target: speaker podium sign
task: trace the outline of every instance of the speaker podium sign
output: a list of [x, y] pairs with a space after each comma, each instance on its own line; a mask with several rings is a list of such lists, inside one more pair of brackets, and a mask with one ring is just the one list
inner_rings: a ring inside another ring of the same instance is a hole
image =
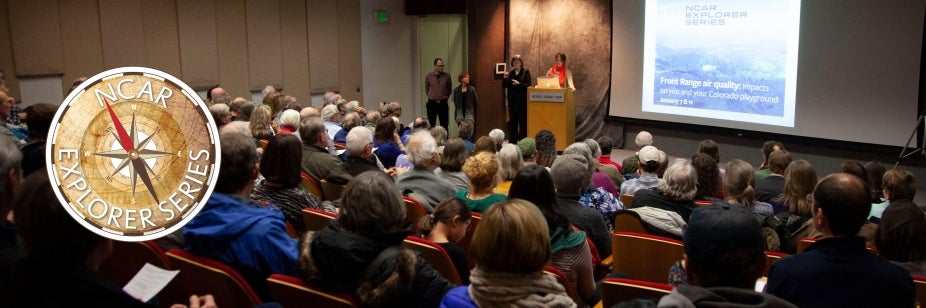
[[74, 219], [96, 234], [120, 241], [142, 241], [154, 239], [178, 230], [198, 213], [212, 192], [216, 182], [220, 160], [220, 149], [217, 127], [203, 102], [193, 90], [175, 77], [154, 69], [138, 67], [125, 67], [105, 71], [90, 78], [69, 94], [55, 115], [49, 135], [46, 156], [49, 175], [58, 198]]

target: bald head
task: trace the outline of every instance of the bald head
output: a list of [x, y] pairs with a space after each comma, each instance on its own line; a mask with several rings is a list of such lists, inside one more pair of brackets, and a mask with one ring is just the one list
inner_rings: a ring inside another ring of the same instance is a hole
[[835, 173], [827, 176], [820, 180], [813, 193], [813, 203], [815, 216], [822, 214], [824, 218], [821, 224], [816, 226], [825, 235], [836, 236], [856, 236], [867, 219], [871, 209], [870, 196], [870, 190], [867, 184], [856, 176], [845, 173]]
[[300, 116], [301, 120], [305, 120], [306, 118], [315, 117], [320, 117], [320, 113], [318, 109], [314, 107], [309, 106], [304, 108], [300, 111]]

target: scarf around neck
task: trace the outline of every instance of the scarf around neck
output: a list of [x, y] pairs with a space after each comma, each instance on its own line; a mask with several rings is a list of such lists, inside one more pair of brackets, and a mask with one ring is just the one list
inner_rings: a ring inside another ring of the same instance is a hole
[[557, 75], [559, 80], [560, 86], [565, 86], [566, 78], [566, 69], [565, 65], [561, 66], [554, 65], [551, 69]]
[[585, 232], [579, 231], [573, 231], [566, 234], [564, 230], [558, 226], [551, 236], [551, 242], [552, 254], [554, 254], [561, 250], [573, 248], [585, 242]]
[[502, 272], [491, 272], [477, 265], [472, 272], [470, 277], [471, 283], [468, 288], [468, 292], [471, 298], [476, 305], [483, 308], [494, 307], [576, 307], [575, 303], [567, 294], [563, 286], [558, 283], [554, 277], [539, 272], [525, 275]]

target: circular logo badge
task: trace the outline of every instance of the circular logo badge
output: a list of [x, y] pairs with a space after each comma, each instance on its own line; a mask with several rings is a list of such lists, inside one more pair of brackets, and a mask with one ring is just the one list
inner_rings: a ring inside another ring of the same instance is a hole
[[212, 192], [217, 178], [220, 153], [217, 127], [202, 100], [192, 89], [173, 76], [154, 69], [138, 67], [125, 67], [106, 71], [90, 78], [67, 96], [53, 119], [46, 156], [49, 175], [58, 198], [74, 219], [95, 233], [112, 239], [124, 241], [142, 241], [154, 239], [178, 230], [196, 215]]

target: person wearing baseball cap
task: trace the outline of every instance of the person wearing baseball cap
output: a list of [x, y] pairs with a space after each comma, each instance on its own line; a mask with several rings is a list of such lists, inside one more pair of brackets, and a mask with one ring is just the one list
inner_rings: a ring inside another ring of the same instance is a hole
[[797, 307], [773, 295], [754, 291], [756, 280], [762, 276], [766, 263], [764, 240], [760, 224], [756, 220], [751, 210], [740, 205], [723, 202], [717, 202], [712, 205], [695, 209], [692, 214], [683, 238], [687, 273], [689, 285], [680, 285], [659, 301], [658, 307], [708, 307], [725, 306], [748, 307]]
[[645, 146], [637, 152], [638, 162], [637, 162], [639, 177], [635, 179], [626, 180], [622, 185], [621, 183], [620, 194], [633, 195], [638, 189], [646, 189], [658, 186], [659, 180], [658, 176], [656, 173], [660, 166], [660, 152], [655, 146]]
[[536, 164], [536, 142], [531, 138], [527, 137], [520, 140], [517, 144], [520, 151], [525, 165]]

